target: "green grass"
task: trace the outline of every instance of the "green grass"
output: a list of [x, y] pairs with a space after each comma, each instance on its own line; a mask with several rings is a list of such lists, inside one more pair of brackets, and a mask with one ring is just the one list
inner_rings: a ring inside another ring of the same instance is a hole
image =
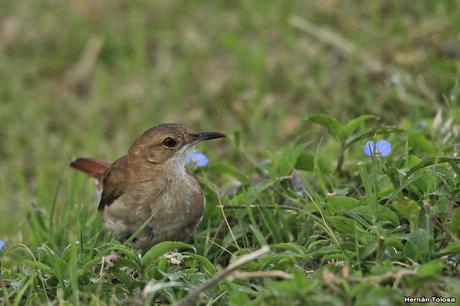
[[[0, 238], [8, 244], [0, 256], [0, 303], [7, 305], [91, 305], [175, 303], [237, 258], [269, 244], [270, 253], [242, 267], [239, 271], [284, 271], [292, 278], [275, 277], [243, 278], [222, 281], [200, 299], [201, 305], [403, 305], [403, 296], [439, 296], [460, 298], [459, 263], [460, 246], [459, 161], [457, 157], [460, 113], [459, 85], [460, 67], [460, 8], [457, 1], [129, 1], [76, 1], [69, 3], [41, 1], [4, 1], [0, 6]], [[180, 122], [196, 130], [217, 130], [229, 135], [226, 142], [211, 143], [200, 148], [209, 156], [210, 164], [196, 171], [208, 201], [204, 220], [188, 242], [158, 244], [144, 257], [113, 239], [104, 229], [95, 201], [93, 181], [66, 167], [75, 156], [92, 156], [112, 160], [124, 154], [137, 134], [160, 122]], [[394, 145], [390, 157], [372, 160], [362, 153], [362, 146], [370, 139], [385, 139]], [[369, 113], [376, 117], [359, 117]]]

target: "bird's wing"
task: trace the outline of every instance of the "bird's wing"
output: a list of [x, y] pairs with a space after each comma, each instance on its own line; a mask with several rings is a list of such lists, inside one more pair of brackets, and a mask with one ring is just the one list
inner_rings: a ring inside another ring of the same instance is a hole
[[114, 162], [107, 170], [104, 174], [102, 179], [103, 185], [103, 190], [100, 201], [98, 209], [103, 210], [105, 206], [109, 206], [110, 205], [125, 192], [127, 185], [126, 173], [125, 172], [127, 160], [127, 156], [124, 156]]
[[70, 163], [70, 167], [80, 171], [87, 174], [91, 177], [95, 178], [98, 182], [98, 186], [102, 187], [101, 182], [102, 184], [102, 179], [105, 172], [110, 167], [110, 163], [106, 161], [100, 160], [93, 158], [89, 158], [81, 157]]

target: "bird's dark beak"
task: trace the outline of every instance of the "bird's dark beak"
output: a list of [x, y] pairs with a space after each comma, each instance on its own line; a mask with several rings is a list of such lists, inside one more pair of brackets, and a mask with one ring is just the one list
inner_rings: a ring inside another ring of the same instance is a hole
[[218, 132], [201, 132], [199, 133], [193, 134], [192, 137], [191, 143], [194, 144], [195, 144], [204, 140], [209, 140], [213, 139], [222, 138], [226, 137], [226, 135]]

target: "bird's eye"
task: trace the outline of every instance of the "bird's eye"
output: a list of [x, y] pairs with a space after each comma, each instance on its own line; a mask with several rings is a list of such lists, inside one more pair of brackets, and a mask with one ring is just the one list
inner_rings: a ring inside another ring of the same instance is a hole
[[173, 139], [174, 138], [168, 137], [164, 139], [163, 144], [167, 147], [173, 148], [172, 147], [176, 146], [177, 142]]

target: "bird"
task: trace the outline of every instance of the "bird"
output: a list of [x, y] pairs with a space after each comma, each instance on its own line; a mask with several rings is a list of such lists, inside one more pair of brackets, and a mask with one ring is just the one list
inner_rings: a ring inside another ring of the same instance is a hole
[[[98, 209], [102, 215], [105, 226], [116, 238], [122, 241], [130, 240], [135, 248], [145, 252], [156, 244], [165, 241], [182, 241], [188, 238], [204, 216], [205, 199], [198, 180], [190, 169], [186, 167], [187, 157], [201, 141], [227, 137], [220, 132], [201, 132], [195, 133], [181, 124], [173, 123], [162, 123], [147, 130], [137, 137], [126, 154], [122, 156], [112, 163], [94, 158], [80, 157], [70, 163], [70, 167], [85, 173], [96, 180], [97, 186], [101, 193]], [[134, 233], [138, 234], [133, 238]]]

